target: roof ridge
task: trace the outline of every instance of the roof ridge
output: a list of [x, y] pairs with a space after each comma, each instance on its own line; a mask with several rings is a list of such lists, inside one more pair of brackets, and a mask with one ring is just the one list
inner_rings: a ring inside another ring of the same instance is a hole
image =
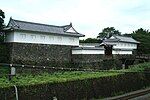
[[19, 29], [19, 25], [14, 21], [15, 20], [11, 18], [13, 26], [16, 27], [18, 27]]
[[128, 36], [124, 36], [120, 35], [122, 36], [117, 35], [116, 36], [128, 38], [133, 38]]
[[12, 20], [20, 22], [33, 24], [41, 25], [54, 27], [63, 28], [62, 26], [52, 25], [40, 23], [32, 22], [25, 21], [13, 19]]
[[[11, 18], [8, 24], [8, 25], [12, 26], [12, 29], [17, 30], [31, 31], [44, 32], [54, 33], [63, 34], [67, 35], [65, 31], [64, 30], [65, 28], [61, 26], [51, 25], [39, 23], [32, 22], [24, 21], [13, 19]], [[79, 36], [79, 37], [84, 35], [78, 33], [74, 34], [68, 33], [68, 35], [72, 35]], [[72, 24], [68, 25], [70, 28], [71, 26], [70, 25]]]

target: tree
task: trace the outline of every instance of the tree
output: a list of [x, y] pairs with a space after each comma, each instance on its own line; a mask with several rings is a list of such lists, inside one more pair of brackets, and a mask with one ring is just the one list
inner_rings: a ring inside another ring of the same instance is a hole
[[113, 27], [108, 27], [106, 28], [105, 28], [102, 30], [103, 31], [99, 33], [97, 37], [98, 38], [102, 38], [107, 37], [108, 38], [112, 36], [113, 35], [121, 35], [121, 32], [120, 32]]
[[130, 34], [124, 33], [126, 34], [122, 34], [122, 36], [128, 37], [132, 37], [132, 34]]
[[138, 53], [146, 54], [150, 54], [150, 34], [149, 30], [143, 29], [141, 28], [139, 29], [135, 31], [134, 30], [132, 34], [131, 32], [132, 37], [136, 40], [140, 42], [139, 46], [138, 47]]
[[4, 20], [5, 16], [3, 11], [0, 9], [0, 42], [3, 42], [4, 40], [4, 33], [3, 29], [5, 25], [4, 24]]
[[1, 32], [4, 26], [4, 20], [5, 16], [3, 11], [0, 9], [0, 30]]
[[101, 43], [101, 40], [94, 38], [88, 38], [84, 40], [80, 40], [80, 43]]

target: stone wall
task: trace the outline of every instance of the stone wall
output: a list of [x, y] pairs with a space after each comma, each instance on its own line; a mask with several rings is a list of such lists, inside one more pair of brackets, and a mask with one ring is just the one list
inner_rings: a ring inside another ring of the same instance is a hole
[[108, 56], [97, 54], [73, 54], [72, 56], [72, 60], [74, 64], [75, 67], [81, 68], [85, 68], [100, 69], [113, 69], [111, 68], [121, 69], [121, 61], [112, 57], [113, 56]]
[[12, 45], [8, 43], [0, 43], [0, 63], [10, 63], [11, 57], [10, 58], [11, 52]]
[[72, 57], [73, 57], [73, 61], [76, 62], [97, 62], [101, 61], [104, 56], [105, 55], [95, 54], [73, 54]]
[[70, 67], [71, 61], [71, 48], [72, 48], [71, 46], [55, 45], [41, 44], [19, 43], [10, 43], [12, 48], [11, 55], [10, 54], [11, 59], [11, 63], [20, 64], [22, 64], [37, 65], [56, 67], [54, 66], [61, 67]]
[[73, 54], [72, 56], [72, 51], [71, 53], [73, 47], [69, 46], [61, 45], [53, 45], [43, 44], [17, 43], [1, 43], [0, 46], [0, 63], [11, 63], [16, 64], [35, 65], [41, 66], [60, 67], [64, 67], [83, 68], [102, 69], [111, 69], [115, 67], [119, 68], [120, 70], [122, 62], [124, 62], [124, 57], [127, 58], [131, 58], [132, 55], [114, 55], [109, 57], [104, 55], [96, 54]]
[[99, 68], [100, 64], [101, 60], [102, 62], [103, 55], [95, 54], [73, 54], [72, 56], [72, 60], [74, 64], [74, 66], [81, 68]]

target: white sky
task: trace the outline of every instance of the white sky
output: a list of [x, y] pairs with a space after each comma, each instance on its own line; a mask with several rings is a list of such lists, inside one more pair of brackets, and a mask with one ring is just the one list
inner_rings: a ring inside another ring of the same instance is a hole
[[131, 32], [136, 30], [139, 28], [150, 29], [150, 0], [0, 0], [0, 9], [2, 9], [5, 13], [6, 18], [5, 19], [5, 23], [7, 24], [10, 17], [14, 19], [41, 23], [53, 25], [64, 25], [68, 24], [72, 22], [74, 27], [78, 32], [83, 34], [86, 35], [86, 38], [95, 38], [102, 29], [108, 27], [113, 27], [123, 33], [131, 33]]

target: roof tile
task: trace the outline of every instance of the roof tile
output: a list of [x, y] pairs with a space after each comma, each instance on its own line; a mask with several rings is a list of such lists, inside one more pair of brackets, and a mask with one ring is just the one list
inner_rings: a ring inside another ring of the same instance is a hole
[[81, 37], [84, 36], [84, 35], [77, 32], [75, 33], [69, 33], [71, 32], [67, 33], [66, 30], [67, 29], [68, 29], [73, 26], [71, 24], [69, 25], [61, 26], [57, 26], [44, 24], [29, 22], [17, 20], [15, 20], [11, 18], [7, 26], [13, 28], [15, 30], [31, 31], [34, 31], [44, 33], [50, 33], [50, 34], [52, 33], [62, 35], [68, 35]]

